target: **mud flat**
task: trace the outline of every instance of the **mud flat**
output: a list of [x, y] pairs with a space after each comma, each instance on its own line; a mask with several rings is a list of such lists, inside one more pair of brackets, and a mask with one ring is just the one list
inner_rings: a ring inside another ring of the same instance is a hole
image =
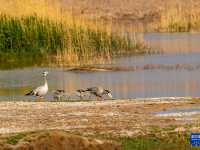
[[[35, 131], [41, 131], [37, 134], [44, 134], [42, 142], [47, 142], [49, 137], [65, 139], [74, 135], [63, 135], [68, 133], [79, 133], [88, 136], [93, 136], [97, 134], [113, 136], [127, 137], [128, 136], [134, 136], [138, 133], [145, 135], [149, 134], [152, 126], [159, 128], [169, 128], [173, 127], [173, 131], [182, 131], [186, 130], [185, 126], [191, 123], [183, 120], [195, 120], [199, 119], [200, 111], [196, 111], [187, 113], [155, 114], [151, 112], [160, 111], [182, 109], [196, 109], [200, 107], [195, 105], [200, 103], [199, 97], [162, 97], [160, 98], [119, 99], [111, 100], [106, 100], [98, 101], [94, 100], [90, 101], [75, 101], [53, 102], [35, 102], [13, 101], [4, 101], [0, 102], [0, 137], [1, 141], [6, 135], [23, 133], [22, 136], [28, 136], [28, 134], [35, 134]], [[95, 143], [95, 139], [89, 138], [91, 139], [81, 137], [74, 137], [83, 139], [83, 141], [89, 141], [94, 140], [93, 143]], [[110, 145], [112, 150], [113, 147], [117, 147], [116, 143], [109, 142], [105, 145]], [[39, 145], [44, 145], [40, 140]], [[48, 137], [46, 134], [44, 131], [48, 131]], [[161, 132], [170, 132], [168, 131], [162, 130]], [[194, 128], [199, 128], [199, 126], [195, 126]], [[37, 146], [37, 144], [33, 144], [31, 145]]]
[[199, 97], [167, 97], [165, 98], [154, 98], [126, 99], [106, 100], [100, 101], [66, 102], [34, 102], [12, 101], [4, 101], [0, 102], [0, 133], [6, 133], [25, 132], [39, 130], [55, 130], [60, 129], [73, 132], [78, 132], [87, 135], [98, 133], [107, 134], [118, 135], [131, 136], [139, 131], [141, 127], [154, 125], [159, 126], [163, 126], [183, 124], [184, 122], [179, 121], [181, 117], [186, 119], [191, 118], [198, 118], [200, 112], [186, 113], [177, 113], [174, 115], [159, 114], [157, 115], [151, 113], [157, 111], [180, 109], [185, 109], [200, 108], [194, 105], [199, 103]]

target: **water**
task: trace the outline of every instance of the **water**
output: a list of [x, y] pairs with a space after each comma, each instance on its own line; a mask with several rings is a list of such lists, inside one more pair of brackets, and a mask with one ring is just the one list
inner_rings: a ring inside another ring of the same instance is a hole
[[153, 112], [153, 114], [158, 114], [156, 115], [163, 114], [175, 113], [179, 113], [192, 112], [196, 112], [200, 111], [200, 109], [180, 109], [176, 110], [171, 110], [161, 111]]
[[[115, 99], [122, 98], [135, 98], [158, 97], [185, 96], [200, 96], [200, 79], [199, 81], [200, 73], [200, 49], [199, 51], [200, 43], [200, 34], [180, 33], [171, 34], [165, 33], [145, 33], [144, 38], [148, 45], [154, 46], [157, 45], [163, 47], [164, 53], [161, 54], [129, 57], [116, 59], [114, 60], [122, 63], [115, 65], [104, 65], [107, 66], [134, 67], [141, 68], [146, 65], [156, 66], [161, 65], [165, 66], [160, 68], [140, 69], [133, 71], [107, 72], [77, 73], [67, 72], [65, 67], [42, 67], [47, 65], [43, 62], [20, 62], [0, 63], [0, 100], [35, 100], [35, 97], [24, 97], [24, 95], [34, 89], [38, 86], [42, 85], [44, 81], [42, 72], [46, 70], [50, 72], [47, 77], [49, 88], [48, 94], [44, 96], [44, 100], [53, 100], [52, 92], [57, 89], [64, 89], [71, 95], [71, 99], [80, 99], [73, 94], [73, 91], [79, 89], [86, 89], [93, 86], [101, 86], [110, 91]], [[92, 96], [90, 99], [97, 100], [96, 96]], [[110, 98], [106, 95], [103, 95], [105, 99]], [[170, 70], [166, 68], [170, 66]], [[67, 100], [67, 97], [63, 98]]]
[[160, 47], [164, 48], [164, 52], [167, 53], [182, 53], [195, 52], [199, 53], [199, 45], [200, 34], [188, 33], [144, 33], [144, 41], [145, 39], [148, 46], [152, 46], [154, 47], [156, 45]]

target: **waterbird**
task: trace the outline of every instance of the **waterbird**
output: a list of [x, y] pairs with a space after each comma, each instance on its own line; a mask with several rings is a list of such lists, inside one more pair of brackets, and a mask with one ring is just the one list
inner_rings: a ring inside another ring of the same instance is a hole
[[73, 92], [78, 96], [78, 98], [79, 96], [81, 100], [85, 100], [83, 98], [84, 96], [88, 96], [89, 100], [91, 96], [89, 92], [85, 90], [80, 89]]
[[38, 101], [38, 97], [42, 98], [41, 99], [41, 102], [43, 102], [43, 96], [47, 93], [48, 89], [48, 84], [47, 83], [46, 76], [49, 72], [48, 71], [44, 71], [43, 73], [44, 77], [44, 82], [45, 80], [44, 85], [38, 87], [34, 90], [29, 92], [30, 93], [25, 94], [25, 96], [37, 96], [37, 103]]
[[107, 90], [100, 86], [98, 86], [96, 87], [87, 88], [86, 92], [87, 91], [89, 91], [91, 94], [96, 95], [98, 100], [99, 100], [99, 96], [102, 100], [103, 98], [103, 97], [99, 95], [108, 94], [108, 95], [112, 100], [112, 94]]
[[60, 89], [62, 90], [55, 90], [52, 94], [54, 98], [54, 103], [56, 98], [58, 102], [60, 98], [62, 102], [62, 97], [64, 96], [68, 96], [68, 101], [70, 97], [71, 96], [67, 93], [65, 92], [67, 91]]

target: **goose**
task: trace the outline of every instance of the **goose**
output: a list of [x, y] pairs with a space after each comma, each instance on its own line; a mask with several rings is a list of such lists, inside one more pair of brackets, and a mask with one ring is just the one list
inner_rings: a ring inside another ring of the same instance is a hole
[[41, 102], [43, 102], [43, 96], [47, 93], [48, 89], [47, 80], [46, 81], [46, 76], [49, 72], [48, 71], [44, 71], [43, 76], [44, 74], [44, 82], [45, 80], [44, 85], [38, 87], [34, 90], [29, 92], [30, 93], [25, 94], [25, 96], [37, 96], [37, 103], [38, 101], [38, 97], [42, 98], [41, 99]]
[[99, 96], [102, 100], [103, 98], [103, 97], [99, 95], [108, 94], [108, 95], [112, 100], [112, 95], [109, 91], [104, 89], [103, 87], [98, 86], [96, 87], [87, 88], [86, 92], [87, 91], [89, 91], [91, 94], [96, 95], [98, 100], [99, 100]]
[[73, 92], [77, 95], [77, 96], [81, 98], [82, 101], [84, 99], [81, 97], [85, 96], [88, 96], [89, 100], [91, 96], [89, 92], [85, 90], [79, 89], [81, 90], [77, 90]]
[[62, 97], [64, 96], [68, 96], [68, 101], [70, 97], [70, 96], [68, 93], [67, 94], [65, 90], [56, 90], [51, 94], [53, 94], [54, 100], [54, 102], [56, 98], [58, 102], [60, 98], [61, 100], [62, 102]]

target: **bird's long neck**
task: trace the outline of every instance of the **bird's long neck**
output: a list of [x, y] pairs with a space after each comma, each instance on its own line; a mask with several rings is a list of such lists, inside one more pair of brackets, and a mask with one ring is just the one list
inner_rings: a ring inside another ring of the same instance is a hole
[[103, 94], [107, 94], [108, 92], [104, 90], [103, 89]]
[[44, 79], [45, 83], [44, 81], [44, 86], [48, 86], [47, 83], [46, 76], [44, 74]]

